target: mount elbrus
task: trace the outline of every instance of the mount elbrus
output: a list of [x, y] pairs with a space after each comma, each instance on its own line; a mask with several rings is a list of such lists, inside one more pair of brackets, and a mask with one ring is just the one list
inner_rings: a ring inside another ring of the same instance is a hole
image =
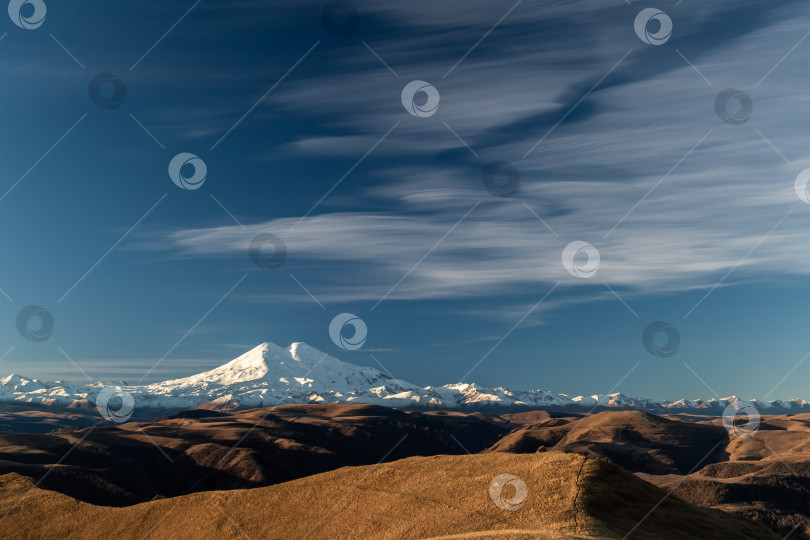
[[[734, 396], [721, 399], [662, 401], [627, 396], [620, 393], [574, 397], [542, 390], [517, 391], [504, 388], [482, 388], [471, 382], [422, 387], [400, 379], [393, 378], [373, 368], [359, 366], [339, 360], [304, 343], [297, 342], [285, 347], [266, 342], [215, 369], [187, 377], [140, 386], [131, 386], [124, 383], [101, 383], [82, 384], [66, 381], [48, 382], [12, 374], [0, 380], [0, 402], [7, 402], [76, 407], [93, 406], [104, 388], [115, 387], [117, 391], [130, 394], [137, 409], [187, 409], [202, 405], [232, 409], [307, 403], [349, 402], [401, 407], [456, 409], [476, 409], [492, 407], [562, 408], [590, 408], [597, 407], [721, 413], [728, 404], [739, 400]], [[749, 402], [770, 413], [810, 410], [810, 403], [799, 398], [787, 401]]]

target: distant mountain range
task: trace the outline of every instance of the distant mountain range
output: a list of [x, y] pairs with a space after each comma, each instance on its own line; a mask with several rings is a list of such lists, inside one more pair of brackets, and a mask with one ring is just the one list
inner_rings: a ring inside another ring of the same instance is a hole
[[[201, 406], [214, 409], [233, 409], [294, 404], [340, 402], [366, 403], [397, 407], [466, 409], [501, 408], [590, 408], [598, 407], [680, 411], [685, 410], [720, 414], [729, 403], [740, 401], [735, 395], [721, 399], [662, 401], [628, 396], [620, 393], [573, 397], [542, 390], [514, 391], [504, 388], [483, 388], [471, 383], [461, 383], [422, 387], [387, 375], [371, 367], [363, 367], [341, 361], [304, 343], [296, 342], [284, 348], [269, 342], [263, 343], [235, 359], [215, 369], [185, 378], [169, 380], [144, 386], [130, 386], [123, 382], [82, 384], [66, 381], [46, 382], [13, 374], [0, 380], [0, 402], [10, 402], [75, 407], [95, 406], [96, 397], [105, 386], [116, 386], [132, 395], [136, 409], [186, 409]], [[757, 409], [771, 413], [810, 411], [810, 403], [801, 398], [787, 401], [775, 400], [766, 402], [750, 401]]]

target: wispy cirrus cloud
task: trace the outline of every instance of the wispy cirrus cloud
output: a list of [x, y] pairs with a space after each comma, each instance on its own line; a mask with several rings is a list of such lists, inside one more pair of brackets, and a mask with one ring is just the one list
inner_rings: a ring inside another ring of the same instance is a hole
[[[636, 38], [631, 23], [637, 9], [581, 1], [575, 14], [570, 5], [525, 2], [451, 74], [443, 79], [456, 55], [438, 51], [452, 42], [454, 54], [473, 42], [488, 28], [485, 10], [449, 30], [422, 35], [399, 32], [394, 40], [378, 35], [373, 47], [398, 73], [397, 78], [361, 47], [341, 58], [329, 76], [304, 74], [294, 87], [282, 88], [268, 100], [279, 107], [322, 118], [324, 131], [291, 141], [273, 152], [303, 156], [362, 156], [394, 122], [402, 122], [375, 152], [368, 173], [376, 181], [361, 188], [335, 192], [298, 226], [299, 215], [234, 226], [176, 229], [159, 246], [185, 256], [210, 257], [244, 254], [253, 235], [272, 230], [287, 242], [291, 264], [331, 266], [316, 277], [319, 293], [326, 300], [376, 300], [407, 273], [390, 299], [458, 298], [480, 295], [514, 296], [561, 281], [571, 285], [592, 285], [594, 280], [577, 280], [563, 270], [559, 255], [568, 241], [585, 240], [599, 249], [602, 261], [595, 282], [603, 281], [633, 296], [712, 287], [731, 269], [730, 279], [767, 279], [787, 273], [807, 274], [810, 258], [794, 246], [808, 242], [808, 213], [793, 191], [793, 177], [810, 162], [801, 145], [804, 126], [801, 114], [810, 104], [801, 93], [801, 65], [810, 52], [799, 47], [785, 63], [779, 62], [804, 32], [789, 14], [801, 6], [752, 2], [743, 18], [736, 3], [724, 2], [691, 10], [671, 9], [676, 31], [668, 47], [651, 47]], [[439, 113], [427, 120], [408, 116], [399, 105], [399, 91], [413, 77], [431, 81], [442, 92]], [[521, 173], [519, 194], [511, 199], [495, 199], [481, 187], [481, 169], [491, 160], [511, 161]], [[742, 87], [755, 102], [755, 115], [743, 126], [725, 125], [714, 113], [714, 97], [727, 86]], [[392, 5], [365, 6], [368, 13], [416, 28], [430, 27], [455, 7], [428, 3], [405, 14]], [[436, 243], [477, 202], [479, 206], [436, 247]], [[530, 25], [548, 29], [551, 34], [531, 37]], [[604, 298], [604, 290], [586, 286], [592, 298]], [[354, 211], [359, 201], [380, 210]], [[462, 146], [451, 127], [476, 154]]]

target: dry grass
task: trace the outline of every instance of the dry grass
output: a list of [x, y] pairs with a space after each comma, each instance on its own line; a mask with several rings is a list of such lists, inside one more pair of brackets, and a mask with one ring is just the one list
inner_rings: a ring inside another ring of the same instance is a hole
[[[188, 538], [322, 539], [357, 538], [393, 539], [408, 538], [621, 538], [664, 497], [665, 492], [608, 463], [571, 454], [551, 453], [521, 455], [494, 453], [472, 456], [413, 457], [377, 466], [348, 467], [268, 487], [243, 490], [203, 492], [124, 507], [98, 507], [58, 493], [33, 488], [30, 479], [12, 473], [0, 477], [0, 536], [7, 539], [38, 538], [58, 539], [119, 538], [183, 539]], [[631, 538], [650, 540], [707, 538], [736, 540], [781, 538], [762, 526], [722, 512], [695, 507], [671, 495], [637, 528]], [[515, 474], [528, 485], [526, 505], [514, 512], [498, 508], [489, 497], [490, 480], [502, 473]]]

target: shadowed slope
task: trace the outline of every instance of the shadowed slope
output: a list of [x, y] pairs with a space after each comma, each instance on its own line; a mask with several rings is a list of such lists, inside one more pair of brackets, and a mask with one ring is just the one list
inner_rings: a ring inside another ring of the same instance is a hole
[[507, 429], [476, 416], [458, 415], [427, 415], [417, 412], [406, 412], [379, 406], [355, 404], [328, 404], [324, 405], [291, 405], [242, 411], [230, 414], [196, 410], [146, 423], [130, 423], [119, 426], [50, 434], [28, 434], [0, 433], [0, 473], [16, 472], [35, 479], [44, 478], [43, 486], [95, 504], [124, 505], [146, 501], [156, 496], [174, 496], [201, 490], [260, 487], [346, 466], [377, 463], [392, 448], [396, 447], [386, 459], [393, 460], [416, 455], [453, 454], [481, 451], [499, 438]]

